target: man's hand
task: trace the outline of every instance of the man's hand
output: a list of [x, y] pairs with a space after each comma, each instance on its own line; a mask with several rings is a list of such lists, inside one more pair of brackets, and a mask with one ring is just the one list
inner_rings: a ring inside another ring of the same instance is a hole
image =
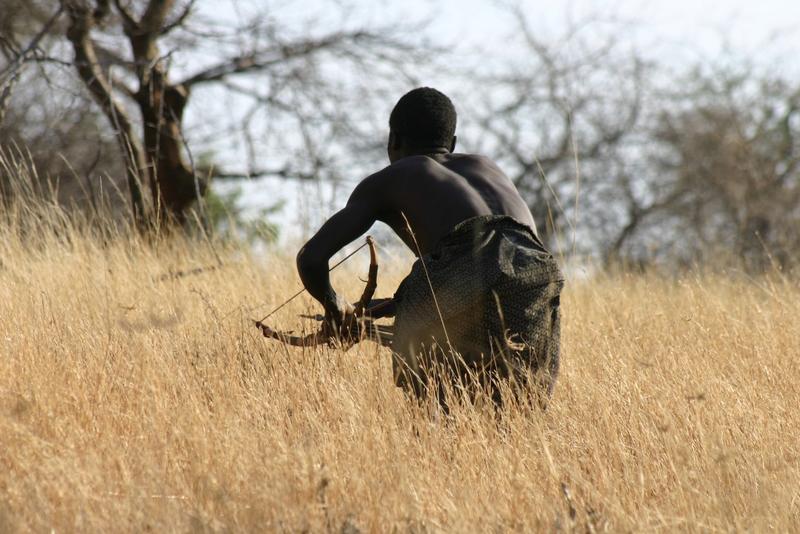
[[331, 339], [337, 340], [344, 346], [349, 348], [359, 340], [360, 332], [358, 320], [355, 315], [355, 307], [338, 295], [333, 303], [326, 305], [324, 324], [325, 331]]

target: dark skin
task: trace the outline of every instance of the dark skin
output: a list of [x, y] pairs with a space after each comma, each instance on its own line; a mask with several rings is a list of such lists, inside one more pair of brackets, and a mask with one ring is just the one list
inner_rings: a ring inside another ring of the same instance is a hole
[[297, 265], [301, 279], [309, 293], [323, 305], [329, 321], [341, 325], [353, 308], [335, 292], [330, 283], [328, 264], [334, 254], [362, 235], [378, 220], [390, 226], [416, 256], [424, 255], [434, 250], [439, 241], [459, 223], [472, 217], [486, 215], [508, 215], [535, 230], [535, 224], [529, 209], [508, 177], [490, 160], [483, 156], [453, 153], [456, 141], [455, 136], [448, 147], [414, 147], [394, 133], [390, 132], [388, 150], [390, 165], [365, 179], [356, 187], [344, 208], [331, 217], [297, 254]]

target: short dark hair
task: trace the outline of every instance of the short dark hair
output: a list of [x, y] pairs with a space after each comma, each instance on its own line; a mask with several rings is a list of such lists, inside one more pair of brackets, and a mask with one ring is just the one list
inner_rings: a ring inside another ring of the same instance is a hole
[[419, 87], [403, 95], [395, 106], [390, 116], [389, 122], [391, 130], [405, 142], [414, 147], [449, 147], [455, 134], [457, 115], [455, 108], [451, 100], [438, 90], [428, 87]]

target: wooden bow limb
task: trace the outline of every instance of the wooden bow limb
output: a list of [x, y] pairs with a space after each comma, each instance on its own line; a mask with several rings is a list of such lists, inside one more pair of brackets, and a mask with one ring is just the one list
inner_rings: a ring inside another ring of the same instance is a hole
[[260, 322], [256, 322], [256, 326], [261, 329], [264, 337], [275, 339], [292, 346], [309, 347], [325, 343], [330, 343], [331, 337], [324, 331], [324, 327], [314, 333], [303, 336], [296, 336], [291, 334], [291, 332], [286, 332], [275, 330]]
[[[390, 317], [394, 317], [396, 313], [396, 303], [393, 298], [372, 299], [364, 311], [363, 316], [372, 319], [378, 319]], [[319, 322], [325, 320], [324, 315], [320, 314], [300, 314], [301, 318], [313, 320]]]
[[[370, 250], [370, 264], [368, 278], [362, 295], [354, 306], [354, 313], [345, 319], [346, 323], [343, 327], [343, 332], [338, 336], [327, 322], [323, 321], [319, 331], [303, 336], [296, 336], [288, 332], [279, 331], [268, 326], [261, 321], [256, 321], [255, 325], [260, 329], [265, 337], [275, 339], [292, 346], [309, 347], [324, 344], [330, 344], [339, 337], [344, 337], [349, 341], [365, 339], [379, 340], [379, 327], [373, 324], [366, 313], [377, 286], [378, 262], [374, 239], [369, 235], [366, 240]], [[374, 338], [369, 337], [370, 333], [376, 333]], [[364, 333], [368, 337], [363, 337]]]
[[363, 292], [359, 300], [354, 307], [354, 315], [357, 317], [363, 317], [365, 309], [372, 299], [377, 286], [378, 263], [377, 256], [377, 252], [374, 240], [371, 236], [367, 236], [367, 241], [370, 253], [370, 263], [367, 281]]
[[[284, 343], [292, 346], [307, 347], [311, 347], [322, 344], [330, 344], [336, 339], [321, 330], [304, 336], [297, 336], [293, 335], [289, 332], [276, 331], [265, 325], [261, 324], [260, 327], [264, 336], [269, 338], [276, 339]], [[394, 335], [394, 327], [386, 325], [378, 325], [370, 320], [364, 320], [358, 328], [359, 332], [358, 341], [369, 340], [386, 347], [391, 347]]]

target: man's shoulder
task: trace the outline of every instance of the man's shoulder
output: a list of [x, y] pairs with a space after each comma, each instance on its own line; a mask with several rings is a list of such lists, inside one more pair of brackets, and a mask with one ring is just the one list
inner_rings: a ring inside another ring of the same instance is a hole
[[382, 185], [388, 182], [393, 182], [395, 178], [406, 176], [410, 174], [418, 174], [422, 171], [435, 168], [439, 163], [426, 156], [415, 156], [404, 157], [366, 177], [361, 184], [378, 185]]
[[398, 160], [391, 164], [385, 169], [397, 172], [402, 172], [410, 169], [433, 166], [437, 165], [437, 162], [431, 157], [424, 155], [411, 155]]
[[395, 163], [387, 166], [369, 175], [358, 183], [355, 188], [351, 197], [351, 201], [355, 198], [367, 198], [372, 201], [381, 196], [391, 192], [387, 190], [397, 182], [395, 178], [403, 172], [402, 169], [398, 168]]
[[384, 169], [387, 173], [396, 172], [403, 172], [410, 169], [429, 168], [434, 168], [438, 166], [486, 166], [496, 169], [498, 167], [494, 161], [485, 155], [468, 153], [450, 153], [445, 155], [440, 159], [425, 155], [414, 155], [403, 158], [390, 165]]
[[419, 176], [428, 173], [434, 174], [441, 171], [443, 167], [459, 172], [459, 170], [468, 168], [486, 170], [494, 172], [502, 172], [494, 161], [488, 157], [480, 154], [453, 153], [448, 155], [441, 161], [425, 155], [413, 155], [400, 159], [365, 178], [360, 184], [365, 187], [379, 187], [390, 183], [394, 183], [396, 178], [412, 175]]
[[463, 165], [469, 165], [487, 167], [499, 170], [499, 168], [495, 161], [487, 156], [480, 154], [455, 153], [450, 155], [452, 156], [451, 161], [456, 164]]

